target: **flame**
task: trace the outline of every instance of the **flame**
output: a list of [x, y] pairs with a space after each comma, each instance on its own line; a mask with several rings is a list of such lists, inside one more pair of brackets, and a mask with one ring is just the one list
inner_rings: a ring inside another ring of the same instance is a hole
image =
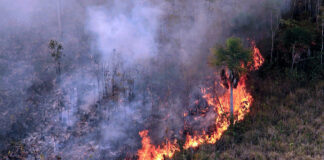
[[[193, 148], [197, 147], [202, 144], [212, 144], [216, 143], [216, 141], [220, 139], [222, 135], [228, 128], [230, 124], [230, 120], [227, 118], [230, 111], [230, 93], [227, 89], [226, 93], [217, 99], [215, 99], [212, 93], [207, 93], [205, 88], [201, 92], [205, 95], [203, 96], [207, 101], [209, 106], [213, 106], [218, 116], [215, 121], [215, 127], [216, 125], [215, 131], [213, 131], [211, 135], [205, 134], [204, 131], [202, 135], [187, 135], [185, 144], [183, 149]], [[252, 95], [246, 91], [245, 87], [245, 83], [246, 77], [242, 77], [236, 89], [233, 90], [234, 114], [237, 118], [235, 122], [243, 120], [245, 115], [249, 112], [250, 105], [253, 100]]]
[[255, 41], [252, 41], [251, 43], [253, 50], [253, 60], [254, 64], [253, 69], [256, 70], [257, 70], [261, 67], [265, 60], [264, 60], [263, 56], [262, 56], [260, 51], [256, 46]]
[[[230, 91], [228, 90], [220, 97], [215, 97], [216, 93], [206, 92], [210, 89], [208, 88], [200, 90], [203, 94], [203, 98], [207, 100], [208, 105], [212, 107], [217, 114], [214, 125], [215, 125], [215, 129], [211, 132], [207, 133], [204, 130], [200, 135], [198, 131], [193, 135], [186, 135], [186, 141], [182, 149], [195, 148], [203, 144], [214, 144], [220, 139], [223, 134], [228, 128], [230, 124], [229, 116], [230, 110]], [[167, 143], [157, 147], [151, 144], [151, 142], [147, 129], [139, 133], [142, 138], [142, 148], [138, 152], [139, 160], [162, 160], [166, 158], [172, 158], [175, 152], [180, 150], [175, 140], [174, 142], [167, 141]], [[253, 98], [251, 94], [247, 92], [246, 87], [246, 75], [240, 78], [238, 86], [233, 91], [234, 113], [235, 118], [234, 123], [243, 120], [245, 115], [250, 112], [250, 106], [253, 100]], [[250, 70], [257, 70], [264, 63], [264, 59], [261, 54], [254, 41], [252, 41], [251, 44], [253, 51], [253, 66], [249, 65]], [[185, 112], [184, 117], [188, 115]]]
[[175, 139], [173, 142], [167, 141], [166, 144], [163, 144], [160, 146], [155, 147], [155, 146], [151, 144], [151, 141], [149, 136], [148, 135], [148, 130], [144, 130], [138, 133], [141, 136], [142, 140], [142, 148], [139, 150], [138, 151], [139, 160], [164, 160], [165, 158], [169, 158], [173, 157], [173, 156], [176, 151], [180, 151], [176, 144], [177, 142]]

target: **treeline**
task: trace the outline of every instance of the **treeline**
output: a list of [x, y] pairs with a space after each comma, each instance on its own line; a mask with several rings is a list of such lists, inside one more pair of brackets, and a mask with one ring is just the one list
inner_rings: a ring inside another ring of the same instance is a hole
[[267, 62], [262, 69], [264, 69], [262, 73], [268, 75], [272, 73], [274, 74], [271, 76], [279, 76], [274, 73], [285, 73], [281, 75], [291, 79], [297, 80], [300, 82], [307, 82], [310, 80], [315, 80], [323, 78], [324, 74], [323, 48], [324, 12], [323, 1], [319, 0], [293, 0], [290, 4], [290, 8], [289, 12], [284, 13], [281, 18], [275, 19], [279, 22], [277, 26], [271, 26], [271, 36], [260, 41], [259, 44], [261, 47], [262, 52], [266, 58]]

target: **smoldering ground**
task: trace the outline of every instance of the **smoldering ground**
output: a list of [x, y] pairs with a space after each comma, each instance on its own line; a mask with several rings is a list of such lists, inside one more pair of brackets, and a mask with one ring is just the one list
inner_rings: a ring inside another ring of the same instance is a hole
[[[198, 110], [207, 108], [199, 90], [209, 86], [218, 80], [208, 63], [209, 49], [218, 43], [222, 43], [226, 37], [235, 35], [244, 38], [259, 38], [268, 28], [269, 22], [263, 5], [271, 0], [247, 0], [241, 3], [234, 0], [220, 1], [196, 1], [192, 0], [162, 1], [99, 0], [90, 2], [73, 0], [61, 1], [20, 0], [16, 1], [2, 0], [0, 4], [0, 67], [0, 92], [1, 118], [0, 147], [3, 157], [26, 157], [30, 159], [43, 157], [47, 159], [57, 156], [67, 159], [114, 159], [136, 154], [136, 152], [141, 146], [138, 132], [147, 128], [154, 144], [160, 144], [165, 138], [174, 139], [182, 139], [185, 120], [196, 130], [206, 130], [217, 115], [211, 110], [204, 116], [195, 121], [193, 114], [185, 119], [182, 115], [194, 109]], [[49, 53], [48, 42], [52, 39], [58, 40], [64, 46], [61, 71], [61, 82], [56, 84], [55, 62]], [[284, 1], [277, 6], [279, 10], [289, 1]], [[194, 104], [197, 99], [201, 105]]]

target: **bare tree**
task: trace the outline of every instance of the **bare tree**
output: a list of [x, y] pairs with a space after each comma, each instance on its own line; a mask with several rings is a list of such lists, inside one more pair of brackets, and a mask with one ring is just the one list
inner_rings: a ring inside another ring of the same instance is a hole
[[63, 55], [63, 47], [61, 43], [55, 40], [50, 40], [49, 45], [50, 53], [56, 63], [56, 69], [57, 79], [57, 83], [59, 82], [61, 73], [61, 59]]
[[318, 21], [320, 13], [321, 4], [321, 0], [317, 0], [316, 9], [316, 21], [318, 25]]
[[[55, 83], [57, 86], [60, 82], [61, 76], [61, 59], [63, 55], [63, 51], [62, 53], [63, 48], [62, 44], [55, 40], [50, 40], [49, 47], [51, 56], [53, 57], [56, 64], [56, 78]], [[57, 105], [56, 105], [60, 111], [61, 113], [63, 110], [63, 100], [62, 102], [63, 97], [62, 92], [59, 88], [57, 91], [56, 89]], [[63, 115], [61, 114], [60, 120], [64, 119], [63, 118]]]
[[[274, 13], [273, 11], [271, 11], [271, 52], [270, 56], [271, 55], [270, 61], [272, 64], [273, 59], [274, 43], [276, 34], [279, 28], [279, 15], [280, 14], [276, 13], [275, 12], [276, 15], [273, 15]], [[274, 19], [273, 17], [275, 16], [275, 21], [274, 23]]]
[[322, 41], [321, 48], [321, 66], [323, 63], [323, 56], [324, 42], [324, 7], [321, 7], [320, 11], [321, 9], [321, 23], [322, 21], [321, 26], [321, 34], [322, 32], [321, 37], [321, 43]]
[[272, 0], [274, 1], [267, 1], [266, 6], [270, 11], [270, 22], [271, 40], [271, 49], [270, 56], [271, 56], [270, 60], [271, 64], [273, 59], [274, 45], [275, 37], [277, 32], [279, 28], [280, 14], [281, 16], [280, 10], [281, 9], [277, 7], [282, 5], [279, 4], [284, 2], [282, 2], [277, 0]]
[[61, 13], [61, 0], [57, 0], [57, 13], [58, 27], [59, 39], [62, 39], [63, 33], [62, 32], [62, 28]]

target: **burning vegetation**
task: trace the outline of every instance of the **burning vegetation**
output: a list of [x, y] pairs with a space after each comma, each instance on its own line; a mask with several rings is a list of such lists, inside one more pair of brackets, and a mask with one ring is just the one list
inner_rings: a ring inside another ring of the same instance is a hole
[[138, 152], [139, 160], [151, 160], [149, 159], [156, 160], [163, 160], [165, 157], [170, 158], [173, 156], [176, 151], [179, 151], [179, 149], [176, 144], [177, 144], [177, 141], [175, 140], [172, 142], [171, 143], [168, 139], [166, 143], [167, 144], [163, 144], [160, 146], [155, 147], [155, 146], [151, 144], [151, 141], [149, 136], [148, 135], [148, 130], [144, 130], [139, 133], [142, 138], [142, 147]]
[[[230, 120], [230, 91], [224, 85], [220, 84], [222, 86], [225, 91], [224, 95], [218, 96], [217, 92], [213, 92], [213, 87], [209, 88], [201, 88], [202, 97], [206, 102], [207, 108], [211, 108], [217, 115], [213, 125], [208, 127], [208, 131], [196, 131], [186, 132], [185, 138], [185, 142], [183, 146], [183, 149], [195, 148], [203, 144], [213, 144], [217, 142], [221, 137], [223, 133], [227, 130], [231, 123]], [[162, 160], [166, 158], [172, 158], [176, 151], [180, 151], [180, 147], [177, 143], [177, 140], [172, 141], [167, 139], [165, 144], [158, 145], [157, 147], [151, 143], [150, 138], [148, 134], [149, 130], [144, 130], [139, 133], [142, 139], [142, 147], [137, 153], [140, 160]], [[253, 102], [253, 98], [251, 94], [247, 92], [246, 87], [246, 75], [242, 75], [234, 91], [234, 108], [235, 122], [243, 120], [245, 115], [249, 112], [251, 103]], [[251, 70], [257, 70], [264, 63], [264, 59], [261, 54], [254, 41], [252, 41], [251, 45], [252, 47], [253, 63], [247, 64], [249, 65], [245, 67]], [[199, 114], [203, 117], [206, 110], [202, 110]], [[195, 105], [202, 105], [197, 100]], [[188, 112], [183, 114], [184, 117], [188, 116]], [[215, 86], [220, 85], [218, 84], [214, 84]]]

